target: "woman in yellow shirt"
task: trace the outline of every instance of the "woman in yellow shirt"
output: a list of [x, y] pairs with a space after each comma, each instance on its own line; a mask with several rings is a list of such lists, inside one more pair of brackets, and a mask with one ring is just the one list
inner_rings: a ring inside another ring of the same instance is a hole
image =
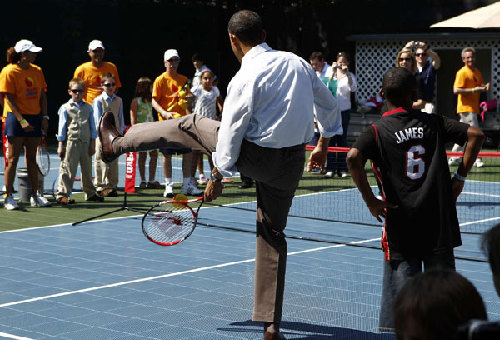
[[17, 202], [12, 198], [13, 186], [18, 161], [23, 145], [25, 149], [27, 168], [32, 188], [31, 206], [47, 207], [51, 205], [38, 189], [38, 172], [36, 164], [36, 150], [41, 141], [42, 129], [46, 134], [48, 123], [46, 89], [47, 85], [41, 68], [33, 64], [37, 54], [43, 49], [35, 46], [30, 40], [20, 40], [12, 47], [7, 50], [7, 60], [9, 64], [3, 69], [0, 78], [0, 94], [4, 96], [5, 109], [7, 113], [4, 133], [7, 137], [8, 143], [8, 161], [5, 172], [6, 197], [3, 206], [8, 210], [18, 209]]

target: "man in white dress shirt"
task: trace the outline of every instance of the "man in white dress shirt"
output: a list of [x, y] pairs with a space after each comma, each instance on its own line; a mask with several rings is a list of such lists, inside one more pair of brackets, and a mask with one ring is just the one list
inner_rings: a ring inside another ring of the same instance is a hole
[[329, 137], [342, 133], [340, 116], [335, 99], [307, 62], [292, 53], [273, 50], [265, 42], [266, 33], [263, 29], [262, 21], [257, 13], [245, 10], [233, 14], [228, 25], [229, 37], [234, 54], [241, 63], [241, 68], [229, 84], [221, 123], [196, 115], [189, 115], [173, 120], [133, 125], [123, 138], [107, 130], [113, 128], [105, 118], [101, 123], [100, 132], [104, 141], [103, 151], [110, 160], [119, 154], [143, 149], [163, 147], [187, 147], [206, 152], [213, 152], [214, 167], [204, 195], [206, 202], [215, 199], [222, 193], [222, 177], [238, 170], [255, 179], [257, 192], [257, 239], [255, 273], [255, 295], [253, 321], [264, 322], [264, 339], [283, 339], [278, 327], [281, 321], [287, 250], [284, 233], [289, 209], [304, 168], [305, 156], [305, 145], [312, 138], [314, 131], [313, 120], [316, 116], [322, 137], [321, 141], [313, 152], [309, 163], [325, 164]]

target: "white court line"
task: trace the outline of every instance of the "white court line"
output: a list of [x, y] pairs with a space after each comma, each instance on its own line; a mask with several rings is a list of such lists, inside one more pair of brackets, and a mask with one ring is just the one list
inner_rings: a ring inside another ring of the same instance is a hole
[[0, 336], [6, 338], [20, 340], [34, 340], [34, 339], [26, 337], [24, 337], [13, 335], [8, 333], [0, 332]]
[[[85, 293], [102, 289], [122, 286], [134, 283], [144, 282], [163, 278], [167, 278], [192, 273], [200, 272], [213, 269], [222, 268], [235, 265], [254, 262], [255, 258], [232, 262], [228, 262], [216, 265], [205, 267], [201, 267], [185, 271], [166, 274], [158, 276], [147, 277], [139, 279], [114, 283], [108, 285], [91, 287], [83, 289], [72, 291], [63, 292], [55, 294], [16, 301], [0, 304], [0, 308], [8, 307], [20, 304], [33, 302], [80, 293]], [[289, 256], [294, 255], [313, 252], [333, 248], [343, 247], [352, 244], [360, 244], [380, 240], [380, 238], [375, 238], [366, 240], [347, 243], [336, 245], [313, 248], [300, 251], [292, 252], [288, 253]]]
[[460, 194], [465, 194], [481, 196], [489, 197], [500, 198], [500, 195], [488, 194], [473, 192], [463, 192]]
[[478, 223], [487, 222], [491, 221], [498, 220], [500, 219], [500, 217], [494, 217], [486, 219], [482, 220], [469, 222], [466, 222], [459, 224], [460, 227], [469, 225]]

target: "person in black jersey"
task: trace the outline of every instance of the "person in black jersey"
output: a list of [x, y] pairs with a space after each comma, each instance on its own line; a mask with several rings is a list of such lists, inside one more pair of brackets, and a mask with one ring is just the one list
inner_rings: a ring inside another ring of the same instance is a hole
[[[347, 164], [354, 180], [371, 214], [381, 222], [385, 218], [382, 241], [382, 247], [385, 254], [382, 299], [379, 325], [380, 331], [393, 331], [392, 310], [395, 297], [407, 280], [422, 271], [422, 264], [426, 270], [433, 268], [455, 269], [453, 248], [462, 245], [455, 204], [457, 198], [462, 191], [467, 174], [472, 167], [484, 139], [484, 134], [478, 129], [443, 116], [424, 113], [411, 109], [413, 93], [416, 87], [415, 78], [406, 68], [391, 68], [384, 76], [382, 92], [386, 99], [389, 110], [376, 122], [361, 134], [347, 156]], [[446, 142], [452, 142], [462, 145], [466, 144], [463, 160], [452, 179], [448, 168], [445, 147]], [[364, 168], [367, 159], [371, 159], [373, 169], [381, 185], [383, 200], [376, 199], [370, 187]]]

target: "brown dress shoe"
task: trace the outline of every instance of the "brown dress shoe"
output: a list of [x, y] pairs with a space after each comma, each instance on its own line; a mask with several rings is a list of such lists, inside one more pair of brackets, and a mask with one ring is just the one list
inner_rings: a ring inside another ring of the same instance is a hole
[[264, 336], [264, 340], [286, 340], [286, 338], [280, 332], [276, 332], [270, 333], [272, 332], [265, 331]]
[[108, 111], [103, 114], [99, 122], [98, 134], [101, 141], [101, 148], [102, 160], [106, 163], [112, 162], [114, 160], [120, 156], [114, 153], [112, 146], [112, 143], [115, 138], [122, 135], [118, 131], [115, 126], [115, 121], [113, 113]]

